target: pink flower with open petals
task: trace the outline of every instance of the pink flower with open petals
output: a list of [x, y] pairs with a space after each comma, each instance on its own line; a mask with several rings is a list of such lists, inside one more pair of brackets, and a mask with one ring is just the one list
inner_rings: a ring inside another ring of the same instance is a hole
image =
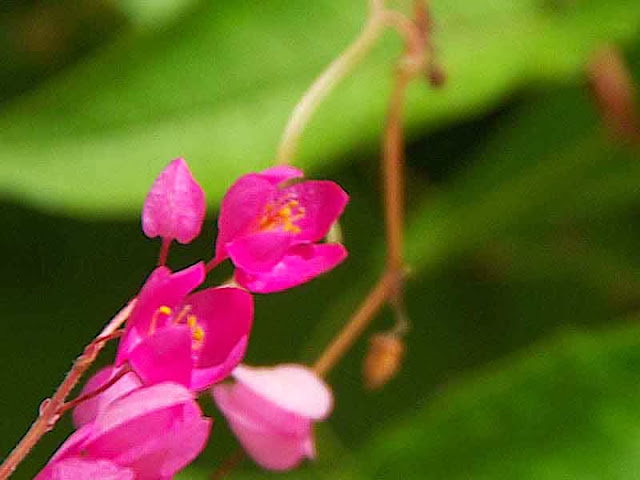
[[218, 223], [219, 233], [216, 245], [215, 262], [230, 258], [237, 268], [236, 281], [252, 291], [265, 293], [283, 290], [308, 281], [334, 267], [346, 258], [346, 249], [340, 244], [335, 243], [320, 244], [315, 243], [324, 238], [333, 224], [342, 213], [348, 201], [348, 196], [340, 186], [330, 181], [295, 181], [303, 176], [302, 171], [289, 166], [271, 167], [261, 172], [244, 175], [233, 184], [223, 199]]
[[106, 479], [115, 480], [168, 480], [193, 460], [204, 449], [211, 427], [211, 420], [204, 417], [191, 392], [181, 385], [170, 383], [163, 383], [136, 390], [114, 401], [98, 414], [94, 421], [85, 425], [68, 438], [41, 472], [36, 476], [36, 480]]
[[231, 428], [244, 448], [254, 461], [263, 467], [272, 470], [287, 470], [293, 468], [305, 458], [314, 458], [315, 452], [312, 431], [313, 421], [323, 420], [330, 414], [333, 401], [330, 389], [316, 374], [306, 367], [291, 364], [268, 368], [253, 368], [241, 365], [236, 368], [232, 374], [236, 381], [234, 384], [221, 384], [213, 387], [212, 394], [216, 403], [229, 422]]
[[142, 227], [145, 235], [151, 238], [159, 236], [166, 241], [176, 240], [183, 244], [189, 243], [199, 235], [204, 220], [206, 207], [203, 190], [193, 177], [185, 161], [181, 158], [177, 158], [166, 167], [156, 179], [144, 202], [142, 217]]
[[203, 282], [205, 274], [203, 263], [199, 263], [174, 273], [165, 267], [157, 267], [147, 280], [141, 291], [136, 305], [127, 323], [124, 335], [119, 344], [116, 360], [116, 368], [127, 362], [146, 385], [168, 381], [182, 384], [193, 390], [203, 389], [226, 377], [244, 356], [253, 319], [253, 299], [250, 293], [238, 288], [230, 287], [209, 288], [192, 294], [189, 293]]

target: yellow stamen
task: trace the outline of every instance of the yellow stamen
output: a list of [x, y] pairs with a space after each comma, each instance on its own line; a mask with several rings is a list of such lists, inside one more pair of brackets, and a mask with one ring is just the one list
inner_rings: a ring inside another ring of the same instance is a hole
[[198, 325], [192, 330], [192, 334], [193, 338], [196, 342], [202, 342], [204, 338], [205, 334], [205, 333], [202, 327]]
[[169, 317], [174, 313], [170, 307], [163, 305], [156, 310], [153, 315], [150, 323], [149, 330], [149, 335], [154, 333], [160, 316], [163, 315]]
[[268, 231], [280, 228], [285, 232], [295, 233], [296, 234], [301, 232], [301, 229], [294, 223], [305, 217], [306, 212], [305, 208], [300, 206], [299, 202], [293, 198], [289, 198], [277, 208], [277, 204], [268, 204], [262, 217], [259, 224], [259, 229], [263, 231]]

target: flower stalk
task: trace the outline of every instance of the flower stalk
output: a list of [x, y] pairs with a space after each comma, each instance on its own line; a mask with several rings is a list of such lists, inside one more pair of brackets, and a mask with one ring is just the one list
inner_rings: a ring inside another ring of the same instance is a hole
[[85, 347], [83, 354], [78, 357], [63, 381], [49, 401], [44, 405], [38, 417], [24, 436], [5, 460], [0, 467], [0, 480], [6, 480], [15, 470], [41, 438], [54, 427], [63, 412], [66, 400], [75, 386], [93, 363], [108, 340], [112, 339], [117, 330], [121, 327], [128, 318], [136, 303], [136, 299], [133, 299], [122, 309], [117, 313], [102, 331], [90, 344]]

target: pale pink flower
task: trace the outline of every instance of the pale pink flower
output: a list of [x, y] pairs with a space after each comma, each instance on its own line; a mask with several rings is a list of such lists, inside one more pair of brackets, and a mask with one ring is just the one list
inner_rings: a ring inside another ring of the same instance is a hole
[[213, 387], [212, 392], [215, 401], [227, 419], [231, 428], [248, 454], [257, 463], [266, 469], [275, 470], [287, 470], [296, 466], [305, 458], [314, 458], [315, 452], [312, 429], [314, 421], [323, 420], [330, 414], [333, 401], [330, 389], [313, 371], [300, 365], [279, 365], [272, 368], [253, 368], [241, 365], [236, 368], [232, 374], [236, 381], [232, 384], [220, 384]]
[[138, 389], [112, 402], [96, 416], [94, 421], [85, 425], [69, 437], [37, 476], [35, 480], [49, 480], [103, 478], [115, 480], [168, 480], [197, 457], [206, 444], [211, 427], [211, 420], [204, 417], [191, 392], [183, 386], [172, 383], [164, 383]]
[[193, 390], [203, 389], [226, 377], [244, 356], [253, 319], [253, 299], [250, 293], [238, 288], [230, 287], [209, 288], [192, 294], [188, 294], [204, 281], [205, 272], [203, 263], [198, 264], [174, 273], [164, 267], [159, 267], [154, 270], [141, 290], [137, 303], [126, 325], [125, 333], [119, 344], [116, 360], [116, 368], [128, 363], [146, 385], [150, 384], [171, 381], [182, 384]]
[[308, 281], [334, 267], [346, 258], [347, 252], [341, 244], [333, 243], [318, 244], [327, 234], [330, 228], [342, 213], [348, 201], [348, 196], [340, 186], [330, 181], [298, 181], [304, 174], [299, 170], [285, 165], [242, 176], [230, 188], [222, 201], [218, 224], [219, 230], [214, 263], [230, 258], [236, 267], [236, 281], [250, 290], [265, 293], [283, 290]]
[[156, 179], [145, 200], [142, 213], [142, 227], [145, 235], [151, 238], [158, 236], [169, 242], [174, 239], [183, 244], [189, 243], [199, 235], [204, 220], [206, 207], [203, 190], [193, 177], [185, 161], [181, 158], [177, 158], [166, 167]]

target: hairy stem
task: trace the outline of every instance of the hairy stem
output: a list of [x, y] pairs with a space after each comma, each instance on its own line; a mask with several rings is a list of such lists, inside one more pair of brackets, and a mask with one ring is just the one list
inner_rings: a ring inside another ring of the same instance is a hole
[[0, 466], [0, 480], [5, 480], [10, 476], [42, 437], [46, 433], [52, 429], [59, 418], [67, 398], [82, 376], [92, 364], [108, 339], [112, 337], [129, 316], [137, 300], [133, 299], [124, 308], [117, 313], [103, 330], [90, 344], [85, 347], [83, 354], [78, 357], [63, 381], [57, 389], [53, 396], [44, 407], [26, 434]]
[[74, 408], [78, 405], [86, 401], [99, 395], [103, 392], [107, 390], [127, 374], [131, 372], [131, 368], [127, 364], [117, 372], [111, 379], [99, 387], [92, 391], [81, 395], [76, 398], [61, 405], [59, 409], [59, 415]]
[[333, 340], [316, 361], [313, 366], [313, 370], [320, 376], [325, 376], [341, 359], [344, 355], [352, 346], [359, 337], [371, 320], [377, 313], [387, 300], [394, 289], [395, 280], [395, 275], [388, 271], [386, 274], [382, 276], [374, 287], [366, 297], [356, 312], [347, 324]]

